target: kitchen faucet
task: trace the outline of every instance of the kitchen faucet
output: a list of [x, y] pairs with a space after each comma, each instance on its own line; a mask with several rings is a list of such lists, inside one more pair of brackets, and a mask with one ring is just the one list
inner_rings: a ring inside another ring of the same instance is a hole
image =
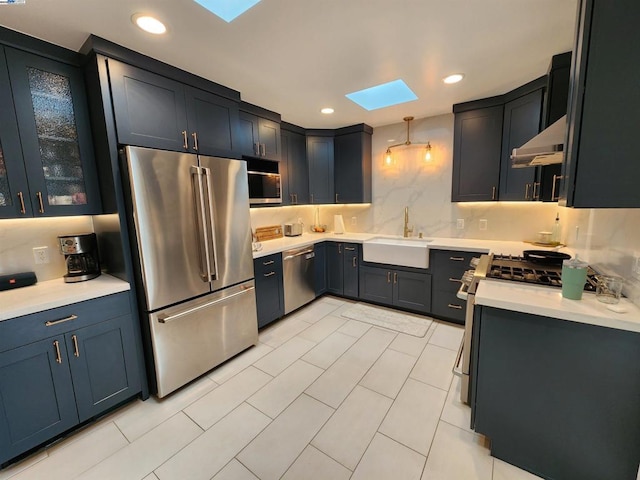
[[403, 236], [404, 238], [408, 238], [413, 232], [413, 227], [409, 228], [408, 225], [409, 220], [409, 216], [408, 205], [404, 210], [404, 221]]

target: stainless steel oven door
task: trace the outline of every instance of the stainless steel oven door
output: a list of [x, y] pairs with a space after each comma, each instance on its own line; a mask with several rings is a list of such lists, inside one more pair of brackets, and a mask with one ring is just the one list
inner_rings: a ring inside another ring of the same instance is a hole
[[[457, 294], [458, 298], [466, 300], [465, 323], [465, 329], [458, 352], [454, 366], [453, 373], [461, 378], [461, 395], [460, 399], [464, 404], [469, 404], [469, 387], [470, 379], [469, 375], [470, 369], [470, 361], [471, 341], [473, 325], [473, 312], [475, 300], [475, 284], [469, 285], [463, 283], [460, 288]], [[472, 287], [472, 293], [468, 290]]]

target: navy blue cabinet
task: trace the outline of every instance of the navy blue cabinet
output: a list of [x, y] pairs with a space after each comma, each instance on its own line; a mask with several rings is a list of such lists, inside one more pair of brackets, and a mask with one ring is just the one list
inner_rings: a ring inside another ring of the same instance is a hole
[[640, 92], [637, 79], [640, 68], [635, 60], [640, 57], [640, 44], [637, 31], [637, 20], [640, 16], [640, 3], [634, 0], [622, 0], [614, 2], [599, 0], [581, 0], [578, 12], [577, 37], [572, 61], [570, 95], [568, 109], [568, 132], [563, 165], [560, 203], [567, 206], [591, 208], [640, 208], [640, 196], [638, 192], [638, 179], [640, 175], [640, 163], [637, 158], [637, 140], [640, 121]]
[[475, 377], [472, 393], [472, 408], [476, 431], [490, 438], [492, 455], [544, 478], [563, 479], [636, 479], [640, 457], [640, 409], [637, 402], [640, 397], [640, 333], [620, 330], [529, 314], [486, 307], [481, 307], [481, 311], [474, 318], [474, 340], [479, 339], [473, 360]]
[[140, 393], [141, 387], [128, 293], [121, 293], [0, 322], [0, 425], [0, 464], [54, 438], [58, 435]]
[[282, 177], [282, 185], [283, 189], [282, 196], [283, 204], [288, 204], [293, 205], [309, 203], [309, 174], [307, 162], [305, 133], [303, 129], [290, 124], [281, 124], [281, 132], [282, 154], [280, 165], [280, 173]]
[[238, 122], [239, 108], [236, 102], [203, 90], [192, 87], [166, 77], [110, 59], [108, 63], [117, 133], [119, 143], [176, 151], [187, 151], [206, 155], [230, 157], [238, 155], [238, 148], [235, 143], [238, 135]]
[[326, 293], [327, 289], [327, 247], [325, 242], [315, 244], [314, 249], [315, 256], [314, 260], [315, 278], [315, 291], [316, 297]]
[[358, 286], [359, 278], [359, 245], [353, 243], [331, 242], [326, 242], [327, 268], [327, 292], [347, 297], [358, 298], [359, 290]]
[[281, 131], [279, 122], [258, 116], [244, 111], [240, 111], [239, 120], [239, 140], [240, 151], [242, 155], [252, 157], [258, 157], [278, 161], [281, 159]]
[[328, 131], [321, 135], [316, 130], [313, 134], [307, 136], [307, 155], [309, 171], [309, 183], [310, 203], [314, 204], [335, 203], [334, 184], [334, 142], [333, 131]]
[[372, 192], [371, 137], [373, 129], [367, 125], [361, 124], [335, 130], [334, 149], [334, 173], [335, 203], [370, 203], [372, 199]]
[[510, 156], [513, 149], [518, 148], [535, 136], [540, 130], [543, 101], [543, 88], [535, 91], [506, 103], [504, 109], [502, 140], [502, 152], [501, 157], [499, 197], [500, 201], [522, 201], [539, 199], [539, 186], [536, 182], [536, 168], [512, 168]]
[[97, 178], [83, 75], [79, 67], [11, 48], [0, 48], [0, 88], [2, 99], [0, 134], [0, 213], [1, 218], [14, 217], [76, 215], [101, 213], [101, 202]]
[[504, 105], [494, 106], [469, 110], [458, 113], [455, 105], [453, 161], [452, 200], [454, 202], [498, 200], [502, 130]]
[[367, 266], [360, 266], [359, 296], [361, 299], [423, 313], [429, 313], [431, 309], [431, 275], [425, 272], [413, 272], [395, 269]]
[[480, 256], [480, 253], [432, 249], [430, 253], [430, 269], [432, 273], [432, 282], [431, 312], [434, 316], [462, 324], [464, 324], [466, 301], [457, 298], [456, 294], [460, 287], [460, 281], [463, 273], [471, 268], [469, 264], [472, 258]]
[[282, 254], [278, 253], [255, 259], [254, 260], [255, 284], [258, 323], [258, 327], [260, 328], [280, 318], [284, 315], [284, 299], [283, 276]]

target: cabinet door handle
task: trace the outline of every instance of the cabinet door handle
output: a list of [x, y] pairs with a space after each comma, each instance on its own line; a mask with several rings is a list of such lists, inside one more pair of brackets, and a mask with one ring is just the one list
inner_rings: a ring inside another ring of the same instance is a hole
[[266, 266], [274, 264], [274, 260], [270, 260], [270, 261], [263, 262], [263, 265]]
[[452, 282], [458, 282], [462, 283], [462, 280], [461, 279], [457, 279], [452, 277], [449, 277], [449, 281]]
[[558, 196], [556, 196], [556, 189], [558, 180], [560, 180], [564, 177], [561, 175], [553, 175], [553, 179], [552, 194], [551, 199], [552, 201], [560, 199], [559, 198], [559, 194], [558, 192]]
[[314, 203], [314, 194], [310, 194], [310, 197], [311, 203]]
[[357, 258], [355, 256], [352, 259], [352, 265], [354, 268], [358, 265], [356, 264]]
[[453, 261], [464, 261], [464, 257], [450, 257], [449, 259]]
[[45, 326], [48, 327], [63, 323], [74, 320], [78, 318], [76, 315], [70, 315], [70, 316], [56, 320], [50, 321], [45, 322]]
[[265, 277], [269, 277], [274, 275], [277, 273], [274, 271], [272, 271], [270, 272], [262, 275]]
[[531, 186], [531, 184], [530, 183], [526, 183], [525, 188], [525, 194], [524, 199], [527, 200], [529, 199], [529, 190]]
[[391, 272], [389, 272], [391, 271], [387, 272], [387, 282], [390, 283], [391, 283]]
[[74, 355], [75, 357], [79, 357], [80, 356], [79, 351], [77, 336], [75, 334], [71, 336], [74, 347]]
[[532, 195], [534, 200], [539, 200], [539, 192], [540, 182], [534, 182], [533, 185], [533, 195]]
[[338, 203], [338, 198], [339, 194], [337, 192], [335, 195], [335, 203]]
[[26, 214], [26, 211], [25, 206], [23, 193], [21, 191], [17, 193], [17, 194], [20, 204], [20, 213], [22, 214]]
[[42, 194], [39, 190], [36, 194], [37, 198], [38, 196], [39, 206], [39, 213], [43, 214], [44, 212], [44, 206], [43, 201]]
[[183, 137], [183, 148], [186, 150], [188, 150], [188, 142], [187, 131], [185, 130], [184, 129], [181, 133]]
[[298, 202], [297, 194], [298, 193], [294, 194], [295, 200], [295, 204], [299, 203]]
[[197, 132], [194, 132], [190, 135], [192, 135], [194, 141], [194, 145], [193, 149], [194, 151], [198, 151], [198, 145]]
[[448, 307], [454, 309], [461, 310], [463, 307], [460, 305], [452, 304], [448, 304]]
[[261, 145], [260, 143], [260, 155], [262, 156], [266, 156], [266, 146], [263, 142]]
[[492, 188], [492, 196], [491, 200], [496, 200], [496, 188], [494, 185]]
[[342, 254], [342, 244], [338, 244], [338, 253], [341, 254]]
[[292, 193], [290, 193], [290, 200], [292, 204], [295, 203], [294, 198], [294, 194]]
[[61, 364], [62, 362], [61, 354], [58, 340], [55, 340], [53, 343], [56, 353], [56, 359], [55, 359], [57, 363]]

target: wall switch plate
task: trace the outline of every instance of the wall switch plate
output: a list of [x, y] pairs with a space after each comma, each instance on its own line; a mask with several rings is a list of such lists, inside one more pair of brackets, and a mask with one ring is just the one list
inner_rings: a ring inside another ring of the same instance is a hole
[[479, 222], [479, 230], [487, 230], [487, 228], [488, 224], [487, 219], [480, 219]]
[[465, 222], [464, 219], [457, 219], [457, 229], [460, 230], [464, 229]]
[[357, 218], [356, 216], [352, 216], [351, 219], [351, 224], [352, 226], [356, 226], [357, 224]]
[[41, 247], [34, 247], [33, 252], [34, 260], [35, 264], [46, 264], [50, 263], [49, 250], [47, 246], [43, 246]]

